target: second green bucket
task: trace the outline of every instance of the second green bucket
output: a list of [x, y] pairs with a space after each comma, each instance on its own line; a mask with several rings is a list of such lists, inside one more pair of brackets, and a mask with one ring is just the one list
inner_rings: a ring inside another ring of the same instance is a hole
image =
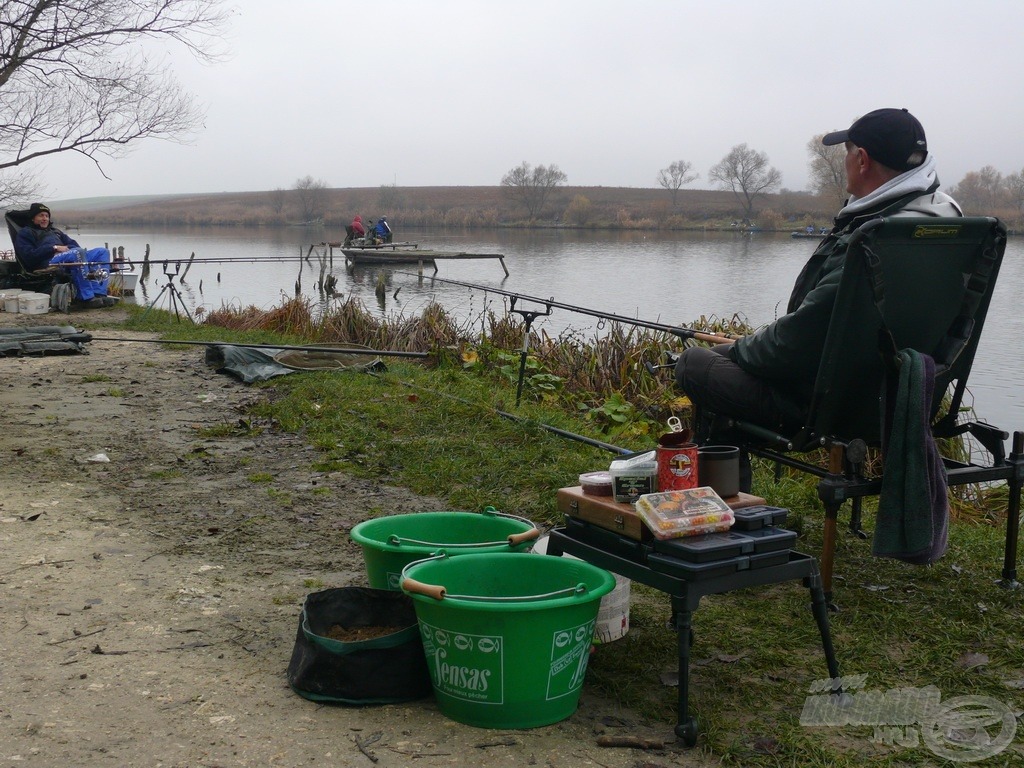
[[588, 662], [601, 598], [615, 587], [613, 574], [580, 560], [546, 555], [516, 556], [497, 554], [470, 554], [452, 558], [445, 555], [416, 562], [406, 567], [402, 587], [414, 600], [428, 666], [438, 706], [444, 715], [464, 724], [489, 728], [529, 728], [552, 724], [568, 717], [576, 710]]
[[398, 590], [402, 569], [411, 562], [428, 557], [440, 551], [450, 554], [520, 552], [528, 549], [540, 533], [529, 520], [487, 508], [482, 512], [426, 512], [387, 516], [361, 522], [352, 528], [350, 535], [362, 548], [369, 582], [372, 588]]

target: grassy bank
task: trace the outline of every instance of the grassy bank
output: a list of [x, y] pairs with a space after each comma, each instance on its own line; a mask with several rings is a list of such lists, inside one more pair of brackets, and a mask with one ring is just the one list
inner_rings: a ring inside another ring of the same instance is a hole
[[[503, 318], [486, 318], [484, 334], [454, 325], [438, 311], [397, 324], [372, 319], [352, 305], [335, 315], [314, 321], [301, 304], [288, 304], [269, 317], [257, 313], [213, 315], [206, 324], [190, 330], [153, 311], [142, 323], [138, 312], [129, 324], [186, 338], [272, 342], [340, 341], [390, 349], [423, 349], [433, 354], [427, 365], [388, 358], [386, 373], [306, 373], [274, 379], [253, 414], [316, 445], [315, 468], [372, 477], [447, 499], [452, 509], [479, 509], [488, 504], [547, 525], [558, 523], [555, 489], [574, 484], [579, 473], [608, 466], [612, 453], [553, 434], [545, 424], [636, 450], [650, 447], [667, 414], [686, 415], [687, 403], [636, 366], [665, 347], [665, 338], [622, 332], [603, 346], [584, 340], [537, 340], [523, 403], [516, 407], [515, 375], [521, 328]], [[988, 696], [1018, 712], [1024, 708], [1024, 646], [1020, 643], [1021, 591], [1008, 591], [996, 584], [1002, 554], [1002, 525], [987, 523], [985, 515], [962, 516], [952, 522], [950, 552], [933, 567], [916, 567], [870, 557], [870, 544], [844, 532], [837, 547], [836, 596], [842, 610], [832, 617], [833, 636], [843, 675], [863, 675], [862, 692], [936, 686], [945, 700], [964, 695]], [[706, 598], [696, 614], [690, 699], [703, 728], [700, 749], [732, 766], [895, 766], [948, 765], [908, 729], [906, 746], [886, 744], [871, 726], [803, 727], [799, 716], [813, 685], [827, 675], [805, 588], [794, 583]], [[670, 611], [668, 597], [634, 584], [630, 633], [623, 639], [597, 649], [586, 682], [669, 729], [675, 721], [676, 690], [664, 683], [676, 666], [676, 637], [667, 627]], [[791, 476], [775, 482], [769, 467], [758, 466], [754, 492], [791, 511], [788, 526], [799, 532], [798, 550], [817, 555], [822, 546], [822, 516], [811, 485]], [[1019, 738], [1005, 751], [980, 765], [1024, 765]], [[864, 527], [872, 529], [872, 509], [867, 509]]]

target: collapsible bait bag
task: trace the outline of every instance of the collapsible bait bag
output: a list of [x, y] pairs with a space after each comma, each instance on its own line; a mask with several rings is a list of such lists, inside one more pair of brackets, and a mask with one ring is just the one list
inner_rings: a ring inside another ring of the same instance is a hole
[[381, 704], [413, 700], [430, 695], [432, 688], [412, 600], [401, 592], [357, 587], [331, 588], [309, 594], [304, 602], [292, 656], [287, 671], [288, 682], [296, 693], [310, 700], [355, 704]]

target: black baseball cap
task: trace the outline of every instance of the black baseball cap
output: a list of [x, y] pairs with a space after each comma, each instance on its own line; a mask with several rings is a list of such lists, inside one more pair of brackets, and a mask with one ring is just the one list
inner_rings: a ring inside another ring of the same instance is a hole
[[865, 150], [871, 158], [896, 171], [904, 172], [920, 166], [927, 156], [927, 144], [923, 125], [906, 109], [885, 108], [870, 112], [856, 120], [849, 129], [826, 134], [821, 141], [825, 145], [835, 145], [849, 141]]

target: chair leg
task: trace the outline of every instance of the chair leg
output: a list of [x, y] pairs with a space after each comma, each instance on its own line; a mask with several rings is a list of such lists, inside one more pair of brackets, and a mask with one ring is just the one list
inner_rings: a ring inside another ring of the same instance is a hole
[[842, 472], [844, 465], [844, 447], [837, 443], [831, 446], [829, 454], [829, 474], [818, 483], [818, 494], [824, 505], [825, 513], [823, 548], [821, 560], [821, 568], [822, 582], [826, 600], [830, 608], [836, 610], [833, 601], [833, 583], [834, 561], [837, 538], [837, 529], [838, 513], [843, 501], [836, 501], [833, 485], [842, 485]]
[[833, 599], [833, 580], [835, 553], [837, 538], [837, 522], [839, 505], [828, 505], [825, 510], [824, 533], [822, 552], [820, 560], [822, 584], [826, 600], [830, 608], [834, 609]]
[[1008, 481], [1008, 501], [1002, 584], [1011, 589], [1019, 586], [1017, 579], [1017, 560], [1021, 507], [1021, 493], [1024, 488], [1024, 432], [1013, 433], [1012, 451], [1008, 461], [1013, 467], [1013, 473]]
[[809, 589], [812, 601], [811, 608], [820, 633], [828, 671], [830, 677], [835, 683], [840, 677], [838, 662], [835, 653], [831, 635], [828, 614], [828, 604], [823, 589], [821, 575], [817, 568], [813, 569], [812, 575], [804, 579], [804, 585]]
[[856, 497], [851, 500], [851, 515], [849, 525], [849, 529], [850, 533], [863, 540], [868, 538], [867, 533], [862, 528], [862, 497]]

